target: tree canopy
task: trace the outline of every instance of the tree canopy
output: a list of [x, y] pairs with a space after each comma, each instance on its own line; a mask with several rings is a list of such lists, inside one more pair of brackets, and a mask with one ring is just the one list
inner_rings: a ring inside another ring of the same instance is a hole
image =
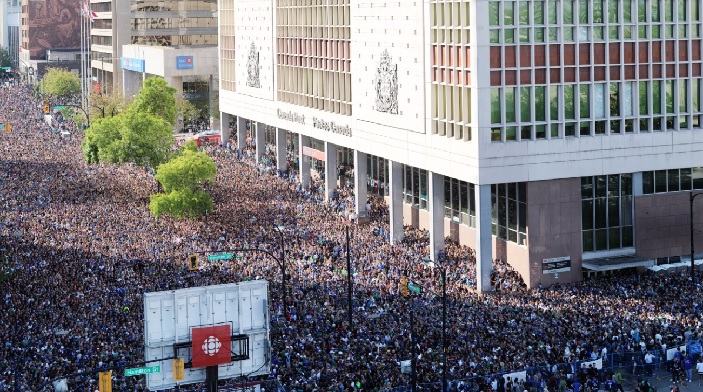
[[171, 147], [175, 142], [172, 132], [171, 126], [162, 119], [149, 113], [136, 113], [131, 111], [114, 117], [100, 118], [94, 121], [86, 131], [82, 146], [85, 160], [89, 163], [109, 162], [119, 164], [132, 162], [138, 165], [147, 165], [151, 167], [156, 167], [165, 162], [170, 158]]
[[2, 47], [0, 47], [0, 67], [12, 67], [13, 65], [13, 59], [9, 52], [8, 48]]
[[167, 85], [166, 81], [160, 77], [150, 77], [145, 80], [143, 86], [134, 100], [129, 106], [129, 110], [139, 113], [149, 113], [160, 117], [170, 125], [173, 126], [176, 124], [176, 102], [175, 95], [176, 89]]
[[212, 183], [216, 174], [216, 165], [207, 154], [194, 150], [194, 144], [185, 146], [176, 157], [170, 161], [159, 166], [155, 177], [163, 187], [165, 192], [151, 196], [149, 208], [152, 214], [158, 217], [165, 214], [169, 214], [177, 218], [182, 218], [186, 216], [192, 217], [212, 211], [213, 203], [209, 194], [201, 189], [203, 185]]
[[65, 69], [55, 68], [49, 68], [41, 80], [41, 87], [44, 93], [56, 97], [65, 97], [81, 93], [81, 83], [78, 75]]

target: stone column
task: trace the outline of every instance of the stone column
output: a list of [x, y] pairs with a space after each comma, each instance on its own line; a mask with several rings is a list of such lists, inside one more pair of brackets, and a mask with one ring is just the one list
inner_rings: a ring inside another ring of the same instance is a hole
[[284, 172], [287, 168], [287, 153], [286, 149], [287, 145], [287, 131], [284, 129], [276, 128], [276, 151], [277, 169]]
[[389, 175], [390, 179], [389, 183], [390, 191], [390, 204], [389, 208], [390, 216], [390, 241], [394, 243], [402, 241], [404, 237], [403, 200], [403, 164], [401, 163], [389, 160]]
[[365, 213], [365, 207], [368, 198], [367, 191], [367, 157], [365, 153], [355, 150], [354, 153], [354, 176], [355, 186], [354, 190], [355, 196], [355, 211], [358, 216], [363, 216]]
[[261, 160], [266, 151], [265, 136], [266, 125], [262, 123], [258, 122], [255, 125], [256, 144], [255, 149], [256, 147], [256, 162], [261, 164]]
[[310, 168], [311, 162], [309, 156], [304, 155], [304, 147], [310, 147], [310, 137], [299, 133], [299, 171], [300, 181], [301, 185], [304, 189], [310, 186], [311, 175]]
[[247, 135], [246, 123], [246, 119], [241, 116], [237, 116], [237, 147], [241, 153], [245, 149], [247, 145], [246, 141]]
[[329, 142], [325, 142], [325, 201], [329, 201], [332, 197], [337, 188], [338, 175], [337, 164], [337, 146], [334, 144]]
[[476, 244], [477, 284], [476, 288], [479, 293], [492, 291], [491, 274], [493, 261], [492, 248], [491, 186], [490, 184], [475, 186], [476, 209]]
[[221, 128], [220, 126], [221, 137], [222, 143], [225, 144], [230, 141], [231, 131], [229, 127], [230, 119], [230, 114], [224, 112], [220, 112], [220, 120]]
[[430, 235], [430, 258], [436, 261], [439, 252], [443, 252], [445, 247], [444, 222], [444, 176], [430, 171], [428, 174], [429, 195], [430, 195], [429, 203]]

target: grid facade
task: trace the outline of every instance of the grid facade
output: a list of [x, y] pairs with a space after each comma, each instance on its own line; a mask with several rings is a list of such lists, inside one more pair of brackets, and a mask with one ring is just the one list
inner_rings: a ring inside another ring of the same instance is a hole
[[490, 1], [488, 19], [490, 50], [491, 141], [499, 142], [675, 131], [685, 129], [701, 129], [701, 119], [701, 6], [698, 1], [680, 0], [550, 0], [546, 1]]
[[430, 5], [430, 32], [432, 64], [431, 129], [432, 133], [460, 140], [471, 140], [471, 95], [470, 44], [471, 40], [470, 17], [470, 2], [465, 0], [433, 0]]
[[132, 0], [132, 14], [131, 25], [132, 33], [131, 44], [159, 46], [201, 45], [217, 45], [217, 2], [213, 0], [177, 0], [165, 1], [143, 0]]
[[351, 55], [350, 51], [351, 31], [350, 0], [276, 0], [277, 76], [277, 97], [279, 101], [345, 115], [352, 115]]
[[219, 51], [220, 75], [221, 89], [232, 91], [236, 91], [236, 68], [235, 45], [235, 0], [220, 0], [219, 5], [219, 24], [220, 28], [219, 33], [220, 46]]

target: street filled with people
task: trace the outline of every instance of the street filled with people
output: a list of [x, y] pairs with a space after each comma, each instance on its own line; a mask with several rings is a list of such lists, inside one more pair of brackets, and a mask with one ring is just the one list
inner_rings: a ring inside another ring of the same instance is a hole
[[[126, 366], [144, 360], [143, 293], [258, 279], [270, 281], [271, 346], [271, 375], [287, 391], [378, 391], [410, 385], [410, 375], [401, 372], [401, 362], [410, 359], [412, 329], [417, 350], [417, 382], [429, 390], [439, 390], [442, 366], [442, 284], [447, 289], [447, 376], [453, 390], [564, 391], [595, 376], [604, 390], [613, 378], [604, 372], [567, 377], [574, 369], [556, 365], [581, 360], [612, 359], [619, 354], [657, 350], [701, 338], [701, 287], [684, 274], [625, 274], [530, 290], [506, 261], [495, 260], [492, 278], [497, 291], [482, 295], [475, 294], [476, 268], [474, 251], [447, 240], [446, 281], [442, 281], [439, 268], [421, 261], [429, 256], [428, 232], [406, 226], [404, 241], [390, 244], [388, 209], [382, 198], [369, 196], [370, 223], [349, 223], [354, 203], [353, 189], [340, 187], [336, 199], [325, 203], [319, 179], [303, 190], [293, 169], [283, 173], [256, 165], [251, 143], [202, 147], [217, 164], [216, 182], [208, 187], [216, 206], [213, 212], [196, 220], [152, 217], [148, 209], [149, 196], [159, 191], [153, 168], [110, 164], [86, 165], [81, 150], [82, 131], [68, 120], [62, 124], [71, 136], [62, 135], [40, 115], [43, 104], [25, 84], [0, 90], [0, 122], [13, 125], [0, 138], [0, 391], [51, 391], [50, 380], [105, 367]], [[283, 308], [280, 264], [264, 253], [240, 252], [234, 259], [209, 262], [203, 258], [197, 271], [188, 270], [187, 256], [195, 251], [262, 247], [277, 255], [284, 246], [288, 275], [289, 307]], [[118, 371], [114, 373], [113, 391], [146, 391], [144, 377], [125, 377]], [[352, 324], [348, 322], [346, 248], [346, 229], [350, 231], [350, 253], [353, 290]], [[96, 373], [69, 377], [70, 391], [97, 391]], [[671, 362], [681, 367], [684, 381], [699, 376], [685, 373], [686, 362], [695, 370], [697, 358], [685, 352]], [[401, 295], [400, 281], [404, 278], [423, 287], [422, 294]], [[490, 376], [528, 370], [527, 381]], [[203, 391], [204, 385], [188, 385], [178, 390]]]

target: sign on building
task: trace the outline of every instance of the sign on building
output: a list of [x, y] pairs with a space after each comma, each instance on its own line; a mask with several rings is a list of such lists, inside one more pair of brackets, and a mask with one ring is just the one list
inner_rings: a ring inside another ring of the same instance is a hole
[[193, 69], [194, 64], [193, 57], [194, 56], [177, 56], [176, 59], [176, 68], [179, 69]]
[[204, 382], [206, 378], [206, 368], [201, 366], [219, 366], [218, 375], [220, 379], [236, 378], [242, 375], [254, 376], [270, 373], [270, 361], [266, 358], [270, 355], [268, 283], [265, 279], [231, 284], [208, 286], [169, 291], [144, 293], [144, 324], [145, 362], [166, 358], [179, 357], [185, 360], [184, 380], [175, 381], [172, 360], [152, 362], [149, 366], [160, 366], [160, 372], [146, 374], [147, 387], [151, 390], [168, 389], [180, 385]]
[[141, 59], [136, 59], [132, 58], [122, 57], [121, 60], [121, 68], [125, 70], [129, 70], [139, 72], [145, 72], [145, 60]]
[[542, 270], [543, 274], [550, 274], [562, 272], [567, 272], [571, 270], [571, 263], [570, 256], [566, 256], [564, 257], [560, 257], [543, 259], [542, 264]]

